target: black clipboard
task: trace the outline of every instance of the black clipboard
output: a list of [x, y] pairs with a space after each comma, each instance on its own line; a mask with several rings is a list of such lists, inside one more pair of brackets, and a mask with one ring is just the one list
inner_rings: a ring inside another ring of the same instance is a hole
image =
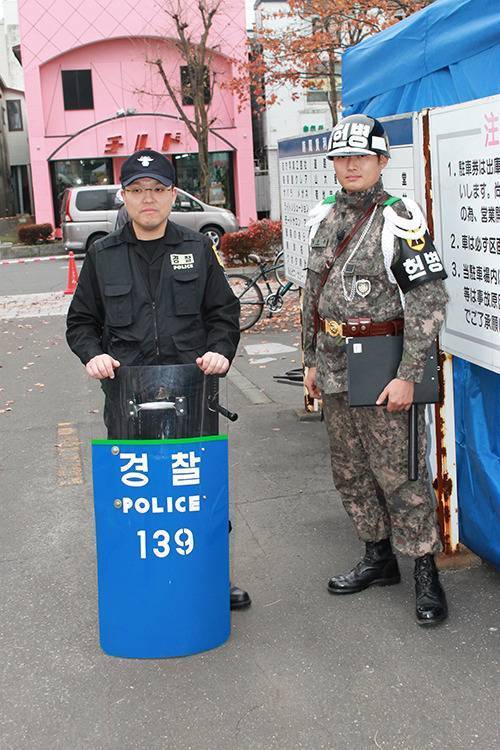
[[[348, 397], [350, 406], [374, 406], [378, 397], [385, 387], [396, 375], [401, 359], [403, 348], [403, 336], [372, 336], [370, 337], [354, 337], [347, 340], [346, 347], [348, 370]], [[440, 399], [439, 379], [439, 361], [437, 344], [435, 341], [430, 348], [421, 383], [415, 383], [414, 396], [414, 404], [438, 403]]]

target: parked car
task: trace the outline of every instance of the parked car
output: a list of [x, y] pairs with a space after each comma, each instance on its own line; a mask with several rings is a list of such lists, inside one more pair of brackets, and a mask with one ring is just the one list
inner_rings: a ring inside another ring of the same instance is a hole
[[[64, 247], [67, 251], [71, 250], [80, 252], [88, 250], [91, 244], [114, 230], [117, 213], [121, 204], [117, 197], [117, 192], [122, 189], [120, 185], [100, 185], [65, 188], [61, 203], [61, 223]], [[215, 245], [218, 246], [222, 235], [227, 232], [237, 231], [240, 227], [233, 212], [226, 209], [209, 205], [178, 188], [171, 215], [173, 221], [209, 236]]]

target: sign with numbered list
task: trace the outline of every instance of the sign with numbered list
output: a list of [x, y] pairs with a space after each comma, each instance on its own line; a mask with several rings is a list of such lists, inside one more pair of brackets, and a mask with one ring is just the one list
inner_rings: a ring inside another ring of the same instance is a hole
[[433, 205], [436, 238], [448, 276], [446, 283], [450, 297], [446, 321], [441, 338], [443, 350], [500, 373], [500, 96], [496, 96], [430, 111], [430, 123]]
[[111, 656], [154, 658], [192, 654], [221, 645], [230, 635], [229, 589], [227, 436], [221, 436], [175, 440], [98, 440], [93, 442], [93, 467], [98, 579], [100, 640], [103, 650]]
[[[283, 235], [283, 244], [285, 255], [285, 273], [287, 278], [303, 287], [305, 283], [308, 257], [308, 238], [309, 230], [306, 226], [309, 211], [324, 198], [337, 192], [341, 187], [336, 179], [332, 161], [326, 158], [328, 142], [331, 130], [283, 140], [278, 143], [278, 156]], [[421, 171], [415, 163], [418, 158], [419, 129], [417, 114], [381, 118], [391, 143], [391, 158], [383, 173], [384, 186], [389, 194], [403, 197], [408, 197], [421, 202]]]

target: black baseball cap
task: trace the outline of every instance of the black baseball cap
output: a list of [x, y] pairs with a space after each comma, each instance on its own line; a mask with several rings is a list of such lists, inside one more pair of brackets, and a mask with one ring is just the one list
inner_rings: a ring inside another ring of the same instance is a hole
[[168, 187], [174, 184], [175, 178], [175, 173], [174, 168], [171, 162], [164, 154], [148, 149], [143, 149], [132, 154], [122, 165], [120, 177], [122, 186], [125, 187], [138, 179], [145, 177], [155, 179]]

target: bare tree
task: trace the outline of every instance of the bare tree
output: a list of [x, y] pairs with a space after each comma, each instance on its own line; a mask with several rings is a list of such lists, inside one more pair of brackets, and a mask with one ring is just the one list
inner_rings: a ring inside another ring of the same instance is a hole
[[[209, 112], [217, 76], [215, 61], [218, 55], [217, 47], [211, 44], [213, 33], [214, 20], [221, 11], [224, 0], [197, 0], [191, 4], [177, 0], [161, 0], [160, 7], [167, 16], [176, 35], [175, 45], [184, 63], [181, 73], [181, 86], [177, 87], [170, 80], [161, 57], [154, 55], [148, 57], [147, 62], [156, 69], [167, 93], [190, 134], [197, 141], [198, 149], [199, 179], [201, 199], [206, 202], [210, 200], [209, 192], [210, 184], [208, 140], [211, 127], [215, 124], [217, 117], [210, 116]], [[193, 105], [193, 117], [186, 111], [186, 105]]]

